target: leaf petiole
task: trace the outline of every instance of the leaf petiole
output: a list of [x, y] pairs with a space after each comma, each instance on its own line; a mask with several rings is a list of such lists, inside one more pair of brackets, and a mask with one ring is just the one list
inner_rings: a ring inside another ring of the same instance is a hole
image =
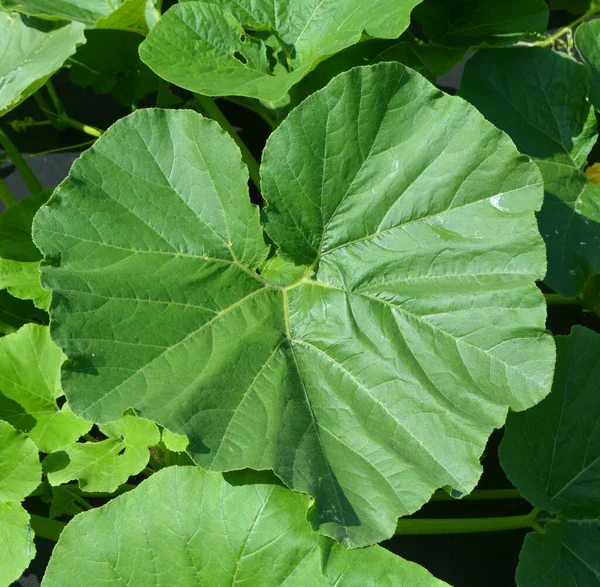
[[559, 294], [553, 293], [545, 293], [544, 296], [548, 305], [580, 305], [581, 301], [577, 298], [571, 298], [565, 297]]
[[0, 198], [7, 208], [17, 203], [17, 199], [12, 192], [4, 182], [1, 178], [0, 180]]
[[215, 103], [210, 97], [198, 94], [195, 94], [195, 101], [206, 114], [209, 117], [216, 121], [233, 139], [241, 151], [243, 161], [248, 167], [250, 178], [257, 188], [260, 190], [260, 181], [259, 164], [233, 127]]
[[398, 519], [395, 535], [443, 534], [476, 533], [532, 528], [538, 530], [541, 526], [536, 522], [539, 511], [536, 507], [529, 514], [517, 516], [507, 516], [484, 518], [454, 518], [432, 519]]
[[25, 159], [18, 150], [8, 135], [0, 128], [0, 144], [3, 148], [19, 172], [31, 194], [35, 194], [40, 193], [43, 189], [39, 181], [28, 164]]
[[45, 539], [57, 542], [61, 533], [65, 527], [66, 523], [41, 516], [30, 514], [30, 523], [37, 537], [45, 538]]

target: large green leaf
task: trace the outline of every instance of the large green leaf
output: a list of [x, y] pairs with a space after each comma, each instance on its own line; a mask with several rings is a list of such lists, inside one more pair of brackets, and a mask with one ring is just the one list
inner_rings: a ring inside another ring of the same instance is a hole
[[545, 526], [543, 534], [531, 533], [526, 539], [517, 573], [518, 584], [523, 587], [535, 586], [592, 585], [600, 584], [600, 568], [597, 554], [600, 546], [600, 431], [598, 424], [600, 417], [600, 335], [583, 327], [575, 326], [570, 337], [557, 336], [557, 361], [553, 389], [549, 396], [537, 406], [520, 414], [511, 414], [507, 421], [505, 436], [500, 448], [501, 463], [510, 480], [530, 502], [539, 508], [559, 516], [558, 521], [550, 522]]
[[60, 385], [60, 367], [65, 358], [61, 351], [50, 339], [48, 327], [31, 324], [24, 326], [17, 332], [0, 339], [0, 418], [9, 422], [18, 429], [27, 432], [42, 453], [54, 451], [74, 442], [91, 428], [92, 424], [75, 416], [65, 404], [60, 409], [56, 400], [63, 395]]
[[70, 359], [64, 366], [63, 385], [74, 412], [94, 421], [116, 420], [128, 407], [189, 439], [188, 453], [205, 469], [272, 468], [290, 488], [311, 494], [318, 501], [310, 519], [319, 530], [352, 545], [370, 544], [394, 533], [396, 518], [417, 510], [437, 487], [449, 485], [459, 492], [470, 492], [482, 471], [478, 460], [491, 430], [503, 424], [507, 408], [525, 409], [548, 393], [554, 356], [552, 339], [544, 333], [545, 303], [534, 282], [544, 274], [545, 258], [533, 211], [542, 201], [539, 170], [465, 101], [443, 95], [418, 74], [390, 62], [345, 73], [296, 108], [271, 137], [263, 154], [262, 181], [268, 231], [283, 256], [309, 268], [271, 262], [263, 277], [256, 270], [267, 255], [257, 209], [248, 202], [247, 171], [232, 140], [213, 123], [190, 111], [141, 110], [118, 122], [75, 163], [69, 176], [34, 220], [34, 239], [45, 254], [42, 283], [53, 290], [52, 333]]
[[430, 587], [446, 585], [415, 564], [400, 558], [378, 546], [357, 550], [347, 550], [327, 538], [314, 534], [304, 517], [310, 499], [268, 482], [264, 475], [238, 473], [224, 478], [220, 474], [204, 472], [195, 467], [169, 467], [153, 475], [134, 490], [116, 498], [104, 506], [77, 516], [64, 530], [54, 551], [43, 581], [43, 587], [86, 585], [91, 574], [98, 584], [124, 583], [131, 586], [214, 585], [242, 585], [317, 587], [335, 585]]
[[595, 113], [586, 100], [587, 76], [585, 66], [566, 55], [541, 48], [520, 48], [516, 49], [480, 52], [466, 64], [460, 94], [477, 107], [490, 121], [509, 134], [521, 151], [533, 157], [542, 171], [546, 192], [544, 205], [538, 217], [541, 231], [546, 241], [548, 257], [548, 272], [544, 281], [556, 291], [566, 296], [575, 296], [581, 291], [589, 278], [600, 271], [600, 187], [590, 182], [582, 172], [589, 153], [597, 139]]
[[43, 86], [51, 75], [63, 65], [67, 58], [75, 52], [77, 45], [85, 42], [82, 25], [78, 23], [54, 23], [15, 14], [10, 14], [0, 11], [0, 39], [2, 39], [2, 58], [0, 62], [0, 117], [12, 109]]
[[59, 485], [78, 479], [80, 488], [88, 492], [113, 492], [131, 476], [139, 474], [147, 464], [150, 456], [148, 447], [160, 442], [160, 432], [154, 423], [127, 414], [122, 419], [99, 427], [100, 431], [109, 438], [100, 442], [74, 443], [64, 447], [61, 451], [51, 453], [44, 460], [44, 470], [51, 485]]
[[575, 41], [577, 49], [587, 65], [590, 76], [590, 81], [589, 96], [596, 109], [600, 111], [600, 20], [595, 20], [582, 24], [577, 30], [575, 36]]
[[519, 414], [511, 414], [508, 418], [505, 437], [500, 448], [501, 463], [509, 478], [528, 500], [541, 509], [575, 518], [600, 518], [600, 429], [597, 424], [600, 417], [600, 335], [577, 325], [569, 337], [557, 337], [557, 365], [552, 392], [544, 401], [534, 408]]
[[151, 0], [0, 0], [0, 4], [7, 10], [13, 10], [27, 15], [49, 19], [57, 19], [79, 22], [89, 27], [97, 26], [101, 28], [108, 28], [134, 31], [144, 34], [148, 31], [149, 25], [153, 25], [156, 19], [155, 10], [155, 3]]
[[288, 0], [264, 0], [254, 1], [216, 0], [212, 2], [196, 1], [175, 5], [166, 12], [140, 47], [140, 56], [159, 76], [184, 88], [207, 95], [237, 95], [277, 101], [283, 98], [287, 91], [323, 59], [359, 41], [364, 30], [373, 37], [396, 38], [409, 26], [411, 9], [422, 0], [373, 0], [367, 3], [357, 3], [352, 0], [314, 0], [299, 2]]
[[431, 41], [442, 46], [455, 47], [506, 46], [515, 43], [529, 33], [545, 33], [549, 14], [547, 3], [543, 0], [506, 0], [502, 2], [494, 0], [425, 0], [415, 10], [414, 17], [423, 27], [425, 33]]
[[0, 546], [2, 554], [0, 558], [0, 581], [2, 585], [9, 585], [18, 578], [27, 567], [35, 553], [33, 534], [29, 526], [29, 515], [19, 503], [41, 483], [41, 468], [37, 450], [33, 442], [23, 434], [14, 429], [10, 424], [0, 420]]

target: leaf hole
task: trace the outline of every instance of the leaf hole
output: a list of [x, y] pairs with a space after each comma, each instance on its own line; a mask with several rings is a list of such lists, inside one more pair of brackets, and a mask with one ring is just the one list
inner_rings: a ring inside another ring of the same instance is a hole
[[233, 54], [234, 58], [241, 62], [241, 63], [245, 65], [249, 62], [248, 61], [244, 55], [240, 52], [239, 51], [235, 51]]
[[117, 455], [122, 455], [125, 451], [126, 450], [124, 446], [123, 448], [118, 451]]
[[242, 43], [246, 42], [246, 36], [245, 34], [241, 34], [240, 36], [240, 40]]

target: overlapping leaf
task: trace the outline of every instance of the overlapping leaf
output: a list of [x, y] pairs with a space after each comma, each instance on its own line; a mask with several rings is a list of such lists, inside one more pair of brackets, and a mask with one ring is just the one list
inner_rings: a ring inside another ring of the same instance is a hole
[[11, 295], [7, 290], [0, 290], [0, 336], [2, 336], [16, 332], [23, 326], [31, 322], [44, 325], [48, 325], [48, 314], [43, 310], [37, 308], [31, 300], [27, 299], [23, 300]]
[[527, 587], [535, 585], [556, 586], [567, 584], [594, 585], [600, 580], [597, 552], [599, 546], [600, 520], [600, 430], [598, 423], [600, 416], [600, 335], [578, 325], [568, 337], [557, 336], [557, 357], [556, 372], [552, 391], [548, 397], [536, 407], [520, 414], [510, 414], [507, 423], [505, 437], [500, 448], [501, 463], [510, 480], [530, 502], [541, 509], [558, 516], [558, 520], [547, 524], [542, 535], [534, 533], [528, 536], [521, 557], [517, 577], [520, 586]]
[[31, 559], [35, 554], [35, 547], [33, 543], [33, 532], [28, 528], [29, 515], [19, 503], [41, 483], [41, 468], [36, 447], [32, 441], [9, 424], [0, 419], [0, 543], [2, 547], [2, 555], [0, 559], [0, 581], [7, 585], [18, 578], [29, 565]]
[[600, 110], [600, 20], [594, 20], [583, 24], [577, 30], [575, 36], [575, 41], [577, 49], [588, 67], [590, 78], [589, 97], [596, 110]]
[[542, 48], [480, 52], [466, 64], [460, 94], [476, 106], [489, 120], [509, 134], [521, 151], [532, 156], [542, 171], [546, 192], [544, 205], [538, 217], [541, 231], [546, 243], [548, 255], [548, 271], [544, 281], [552, 288], [564, 296], [574, 296], [581, 292], [589, 278], [600, 271], [600, 186], [591, 183], [583, 173], [588, 155], [597, 139], [595, 113], [586, 100], [587, 74], [584, 66], [566, 55]]
[[309, 586], [349, 585], [376, 586], [387, 584], [402, 587], [435, 587], [445, 585], [420, 567], [376, 546], [358, 550], [347, 550], [329, 539], [313, 533], [304, 516], [310, 499], [264, 480], [260, 475], [236, 474], [225, 477], [219, 474], [203, 472], [196, 467], [170, 467], [160, 471], [132, 491], [113, 500], [101, 508], [81, 514], [70, 523], [62, 533], [43, 580], [43, 587], [85, 585], [91, 574], [98, 583], [120, 582], [134, 586], [257, 584], [267, 587], [285, 585], [302, 587]]
[[44, 461], [44, 470], [51, 485], [60, 485], [73, 480], [78, 480], [80, 488], [88, 492], [113, 492], [131, 476], [139, 474], [147, 464], [150, 456], [148, 447], [160, 442], [160, 432], [154, 423], [126, 414], [122, 419], [99, 427], [100, 431], [109, 438], [98, 442], [73, 443], [56, 452], [49, 454]]
[[213, 123], [192, 112], [140, 111], [118, 122], [74, 165], [70, 175], [35, 218], [34, 239], [46, 255], [43, 283], [53, 290], [52, 333], [70, 359], [64, 366], [63, 386], [74, 410], [87, 419], [110, 422], [132, 406], [139, 414], [189, 438], [188, 452], [205, 469], [272, 468], [288, 486], [317, 498], [311, 521], [319, 530], [353, 546], [373, 543], [393, 533], [397, 517], [417, 510], [437, 487], [449, 485], [459, 492], [470, 492], [480, 475], [479, 458], [492, 429], [502, 424], [508, 407], [521, 410], [538, 402], [549, 389], [554, 354], [552, 339], [544, 333], [545, 303], [534, 283], [544, 272], [544, 252], [533, 211], [541, 202], [541, 182], [536, 166], [516, 151], [512, 142], [462, 100], [444, 96], [416, 73], [391, 62], [343, 74], [292, 112], [268, 141], [261, 173], [268, 231], [284, 259], [306, 267], [274, 264], [261, 276], [256, 271], [267, 255], [258, 213], [248, 200], [246, 172], [235, 144]]
[[409, 26], [411, 10], [422, 0], [374, 0], [368, 3], [357, 3], [352, 0], [327, 0], [304, 2], [288, 0], [268, 0], [251, 1], [217, 0], [212, 2], [198, 1], [177, 4], [168, 10], [140, 47], [140, 56], [159, 76], [182, 87], [207, 95], [228, 95], [247, 96], [269, 101], [282, 100], [287, 91], [323, 59], [359, 41], [364, 31], [372, 37], [396, 38]]
[[156, 22], [155, 3], [151, 0], [0, 0], [0, 4], [7, 10], [13, 10], [27, 15], [49, 19], [73, 21], [83, 24], [88, 27], [111, 28], [115, 29], [128, 30], [145, 34], [152, 25]]
[[16, 13], [10, 14], [0, 11], [0, 39], [2, 39], [2, 58], [0, 62], [0, 116], [12, 109], [43, 86], [51, 75], [63, 65], [67, 58], [75, 52], [77, 45], [85, 42], [82, 25], [78, 23], [55, 23], [27, 17]]
[[437, 45], [449, 47], [462, 47], [505, 46], [513, 44], [528, 34], [546, 32], [549, 14], [548, 7], [544, 0], [510, 0], [499, 3], [495, 0], [455, 0], [451, 2], [444, 0], [425, 0], [416, 8], [414, 16], [421, 25], [429, 40]]
[[73, 414], [67, 405], [57, 406], [57, 399], [63, 395], [60, 384], [60, 367], [65, 358], [61, 351], [50, 339], [48, 327], [31, 324], [24, 326], [17, 332], [0, 339], [0, 419], [10, 422], [17, 429], [28, 433], [40, 451], [47, 452], [54, 451], [74, 442], [91, 428], [92, 424], [84, 421]]

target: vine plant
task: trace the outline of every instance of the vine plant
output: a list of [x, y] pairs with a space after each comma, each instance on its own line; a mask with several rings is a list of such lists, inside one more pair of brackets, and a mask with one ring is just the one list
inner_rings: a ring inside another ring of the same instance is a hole
[[[575, 1], [407, 0], [393, 2], [196, 0], [165, 4], [151, 0], [90, 1], [0, 0], [0, 36], [6, 48], [0, 69], [0, 114], [10, 120], [0, 132], [5, 158], [19, 171], [30, 195], [20, 200], [0, 179], [0, 406], [0, 586], [16, 581], [36, 555], [36, 537], [56, 542], [42, 585], [114, 585], [444, 585], [426, 569], [377, 545], [395, 535], [528, 530], [515, 577], [519, 585], [597, 584], [600, 513], [599, 334], [578, 324], [568, 336], [554, 336], [546, 327], [547, 314], [572, 306], [589, 327], [597, 310], [600, 266], [600, 193], [592, 165], [600, 103], [600, 30], [597, 4]], [[15, 144], [41, 129], [89, 136], [64, 182], [46, 190]], [[65, 84], [81, 85], [119, 104], [123, 114], [106, 129], [71, 116], [60, 95]], [[488, 437], [506, 424], [499, 459], [513, 487], [477, 488]], [[456, 500], [530, 503], [522, 515], [457, 518], [450, 510]], [[226, 114], [231, 108], [260, 123], [270, 133], [262, 152], [246, 144]], [[458, 96], [447, 95], [433, 83], [471, 52]], [[448, 502], [446, 518], [412, 516], [430, 501]], [[547, 33], [549, 15], [565, 17], [559, 10], [574, 12], [565, 26]]]

